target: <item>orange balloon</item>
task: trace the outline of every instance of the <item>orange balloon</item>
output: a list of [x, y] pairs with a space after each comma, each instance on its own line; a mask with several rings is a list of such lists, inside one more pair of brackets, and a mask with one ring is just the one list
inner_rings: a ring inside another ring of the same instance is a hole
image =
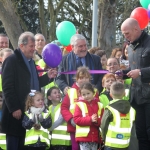
[[139, 25], [142, 30], [147, 27], [149, 21], [148, 12], [145, 8], [141, 7], [138, 7], [134, 9], [131, 13], [130, 18], [133, 18], [137, 20], [139, 24]]

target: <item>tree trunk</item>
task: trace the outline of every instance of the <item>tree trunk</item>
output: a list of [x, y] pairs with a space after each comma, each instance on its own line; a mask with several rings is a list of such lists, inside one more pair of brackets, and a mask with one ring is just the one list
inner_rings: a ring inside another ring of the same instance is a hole
[[12, 1], [8, 0], [0, 0], [0, 20], [2, 21], [3, 25], [5, 28], [5, 30], [9, 38], [14, 49], [16, 49], [18, 46], [18, 39], [20, 35], [22, 32], [22, 31], [19, 21], [18, 16], [16, 15], [14, 10], [16, 9], [14, 7]]
[[116, 15], [115, 13], [116, 5], [115, 0], [100, 0], [99, 3], [99, 9], [100, 7], [99, 12], [99, 26], [98, 41], [98, 45], [101, 49], [105, 50], [108, 57], [109, 57], [112, 50], [116, 44], [116, 36], [115, 38], [116, 32], [116, 23], [115, 19]]

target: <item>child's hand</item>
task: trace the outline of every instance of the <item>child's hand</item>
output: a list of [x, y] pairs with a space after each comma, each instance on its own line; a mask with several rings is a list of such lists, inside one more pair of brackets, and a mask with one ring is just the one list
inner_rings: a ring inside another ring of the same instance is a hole
[[93, 114], [91, 117], [93, 123], [94, 121], [96, 124], [97, 120], [97, 114]]
[[41, 125], [39, 124], [34, 124], [33, 126], [35, 130], [39, 130], [41, 127]]

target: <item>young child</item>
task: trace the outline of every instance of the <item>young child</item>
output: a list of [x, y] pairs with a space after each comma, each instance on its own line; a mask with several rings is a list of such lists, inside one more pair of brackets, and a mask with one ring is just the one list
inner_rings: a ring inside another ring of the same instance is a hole
[[100, 136], [99, 129], [101, 121], [103, 106], [100, 102], [96, 101], [94, 95], [94, 89], [91, 83], [83, 83], [80, 88], [81, 97], [79, 99], [79, 103], [78, 101], [75, 108], [74, 117], [73, 117], [75, 124], [76, 122], [76, 134], [75, 132], [76, 141], [79, 142], [80, 150], [97, 150], [98, 146], [98, 144], [100, 141]]
[[[75, 124], [73, 120], [73, 116], [76, 102], [78, 101], [78, 97], [80, 96], [80, 92], [79, 91], [80, 87], [83, 83], [90, 82], [91, 78], [91, 76], [87, 67], [83, 66], [78, 68], [75, 77], [75, 82], [72, 87], [68, 91], [68, 93], [64, 98], [62, 102], [61, 108], [61, 112], [63, 117], [67, 123], [67, 131], [70, 133], [72, 145], [72, 150], [80, 150], [79, 147], [78, 143], [75, 140]], [[97, 93], [95, 88], [95, 97], [99, 98], [97, 97], [99, 96], [98, 91]], [[96, 99], [97, 100], [99, 101], [100, 100]]]
[[131, 135], [131, 131], [135, 117], [135, 111], [130, 105], [129, 101], [122, 100], [123, 97], [125, 92], [124, 85], [120, 82], [113, 82], [110, 88], [110, 92], [113, 98], [114, 99], [110, 102], [109, 106], [106, 106], [103, 117], [102, 118], [101, 128], [102, 130], [102, 137], [105, 142], [105, 150], [127, 150], [129, 145]]
[[42, 93], [38, 91], [34, 90], [31, 90], [31, 91], [27, 97], [26, 104], [26, 110], [25, 115], [22, 122], [23, 127], [26, 128], [25, 146], [27, 146], [29, 150], [45, 150], [47, 146], [48, 148], [50, 145], [49, 131], [47, 129], [51, 127], [52, 120], [51, 119], [48, 109], [45, 107], [44, 102], [44, 97]]
[[102, 85], [104, 89], [103, 90], [100, 94], [99, 98], [101, 103], [103, 104], [104, 108], [108, 105], [109, 105], [109, 102], [113, 99], [110, 94], [110, 87], [112, 83], [116, 81], [115, 75], [111, 73], [108, 73], [104, 75], [102, 81]]
[[53, 104], [49, 106], [49, 111], [51, 115], [52, 121], [52, 127], [50, 128], [51, 134], [51, 144], [50, 149], [55, 150], [69, 150], [69, 146], [71, 145], [70, 135], [67, 131], [67, 124], [64, 120], [60, 112], [61, 102], [62, 96], [58, 87], [54, 86], [48, 90], [47, 94], [47, 98], [49, 102]]

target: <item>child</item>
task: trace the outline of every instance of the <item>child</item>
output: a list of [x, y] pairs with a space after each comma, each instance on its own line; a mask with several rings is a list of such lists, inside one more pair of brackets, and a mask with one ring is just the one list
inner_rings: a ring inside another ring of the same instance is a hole
[[76, 132], [75, 137], [76, 135], [76, 141], [79, 142], [80, 150], [97, 150], [98, 146], [98, 144], [100, 141], [99, 127], [101, 122], [102, 113], [103, 105], [99, 102], [94, 99], [96, 99], [94, 96], [94, 90], [93, 86], [89, 83], [83, 83], [81, 87], [80, 88], [81, 97], [79, 98], [79, 102], [77, 102], [75, 109], [74, 118], [73, 116], [74, 121], [76, 124]]
[[53, 104], [49, 106], [49, 111], [51, 115], [52, 121], [52, 127], [50, 128], [51, 134], [51, 144], [50, 148], [52, 148], [52, 150], [69, 150], [69, 146], [71, 145], [70, 135], [67, 131], [67, 124], [64, 120], [60, 112], [61, 102], [62, 96], [58, 87], [54, 86], [48, 90], [47, 95], [47, 99]]
[[131, 133], [132, 126], [135, 119], [135, 111], [130, 105], [129, 101], [122, 100], [123, 97], [125, 92], [124, 85], [120, 82], [113, 82], [110, 88], [110, 92], [113, 98], [113, 100], [111, 101], [109, 106], [106, 106], [103, 117], [102, 118], [102, 122], [101, 126], [102, 132], [102, 137], [105, 142], [105, 150], [126, 150], [128, 149]]
[[109, 103], [112, 99], [111, 95], [110, 94], [110, 87], [112, 83], [116, 81], [115, 75], [111, 73], [108, 73], [104, 75], [102, 81], [102, 85], [104, 89], [103, 90], [100, 94], [99, 98], [101, 103], [103, 104], [104, 108], [108, 105], [109, 105]]
[[28, 96], [26, 102], [26, 110], [25, 115], [22, 122], [23, 127], [27, 129], [26, 130], [25, 144], [28, 148], [30, 150], [45, 150], [47, 146], [48, 148], [50, 145], [49, 133], [47, 129], [51, 127], [51, 122], [52, 124], [51, 118], [49, 112], [45, 106], [44, 103], [44, 97], [42, 93], [38, 91], [32, 89]]
[[[63, 117], [67, 123], [67, 131], [70, 133], [72, 145], [72, 150], [79, 150], [79, 146], [77, 142], [75, 140], [75, 124], [73, 120], [73, 116], [76, 102], [78, 101], [78, 97], [80, 96], [79, 90], [81, 85], [86, 82], [90, 82], [91, 78], [91, 76], [89, 72], [89, 69], [87, 67], [83, 66], [78, 68], [75, 76], [75, 82], [72, 87], [68, 91], [68, 93], [64, 98], [62, 102], [61, 108], [61, 112]], [[98, 97], [98, 91], [97, 93], [95, 89], [95, 97], [99, 98]], [[99, 101], [98, 98], [97, 100]]]

